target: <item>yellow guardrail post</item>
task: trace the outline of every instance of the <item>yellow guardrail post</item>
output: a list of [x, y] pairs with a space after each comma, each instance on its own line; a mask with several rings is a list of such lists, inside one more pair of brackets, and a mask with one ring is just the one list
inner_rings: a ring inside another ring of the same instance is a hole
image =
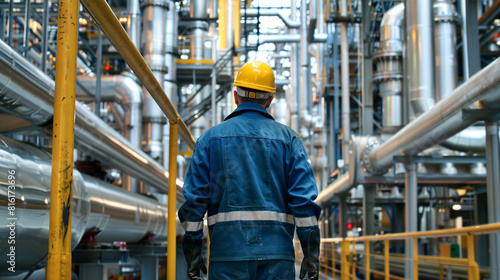
[[440, 264], [439, 268], [439, 272], [440, 278], [438, 279], [443, 280], [444, 280], [444, 268], [443, 264]]
[[332, 242], [332, 279], [336, 279], [336, 254], [335, 250], [336, 246], [335, 247], [335, 242]]
[[389, 245], [389, 240], [387, 239], [383, 241], [385, 245], [384, 248], [384, 259], [385, 263], [384, 264], [385, 280], [390, 280], [390, 268], [389, 263], [390, 265]]
[[345, 240], [341, 241], [341, 279], [343, 280], [347, 280], [349, 279], [350, 269], [350, 263], [349, 256], [350, 258], [349, 245], [349, 241]]
[[467, 246], [468, 266], [468, 279], [471, 280], [479, 280], [480, 278], [479, 268], [475, 260], [475, 249], [474, 236], [469, 234], [467, 236]]
[[413, 255], [413, 279], [419, 279], [418, 276], [418, 239], [417, 237], [413, 237], [412, 239]]
[[178, 130], [179, 118], [174, 120], [170, 120], [170, 128], [169, 151], [169, 166], [168, 189], [168, 224], [167, 247], [167, 280], [176, 280], [176, 212], [177, 190], [176, 186], [177, 162], [177, 152]]
[[78, 35], [79, 0], [59, 0], [58, 23], [56, 73], [54, 104], [52, 162], [49, 241], [47, 266], [46, 271], [46, 279], [56, 280], [65, 279], [71, 280], [71, 244], [73, 171], [74, 129], [76, 74], [76, 63]]
[[370, 264], [371, 266], [370, 259], [370, 255], [371, 257], [370, 250], [370, 241], [365, 241], [365, 265], [366, 269], [365, 270], [365, 278], [366, 280], [370, 280], [370, 275], [371, 271]]
[[356, 278], [356, 267], [357, 263], [355, 259], [355, 253], [356, 255], [355, 246], [356, 241], [352, 241], [352, 251], [350, 255], [351, 255], [351, 259], [352, 263], [351, 267], [352, 271], [352, 279], [355, 280]]

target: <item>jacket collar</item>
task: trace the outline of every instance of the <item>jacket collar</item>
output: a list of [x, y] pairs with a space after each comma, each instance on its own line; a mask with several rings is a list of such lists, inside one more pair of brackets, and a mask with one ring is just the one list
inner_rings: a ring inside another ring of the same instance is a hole
[[264, 116], [273, 120], [275, 119], [267, 112], [267, 111], [264, 107], [258, 104], [250, 102], [245, 102], [241, 104], [230, 114], [223, 120], [225, 121], [236, 116], [240, 115], [245, 112], [250, 111], [258, 112], [259, 113]]

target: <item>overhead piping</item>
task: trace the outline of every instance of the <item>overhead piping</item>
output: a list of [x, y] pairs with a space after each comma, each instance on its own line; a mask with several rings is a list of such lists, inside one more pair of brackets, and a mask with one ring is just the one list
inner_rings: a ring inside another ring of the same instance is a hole
[[[91, 155], [104, 162], [164, 191], [168, 190], [168, 172], [150, 157], [140, 150], [130, 144], [127, 140], [96, 116], [83, 105], [77, 102], [75, 120], [75, 144], [81, 151]], [[55, 85], [53, 80], [44, 73], [21, 56], [2, 41], [0, 41], [0, 83], [3, 87], [3, 100], [8, 100], [9, 102], [0, 103], [0, 111], [11, 114], [31, 122], [36, 125], [43, 125], [48, 123], [52, 117]], [[178, 201], [183, 201], [182, 187], [183, 182], [178, 179]], [[14, 99], [17, 107], [12, 107]]]
[[291, 19], [278, 10], [266, 9], [241, 9], [241, 13], [242, 17], [253, 17], [264, 16], [268, 17], [275, 16], [279, 17], [288, 28], [299, 28], [300, 26], [300, 21], [296, 21], [293, 17], [293, 15]]

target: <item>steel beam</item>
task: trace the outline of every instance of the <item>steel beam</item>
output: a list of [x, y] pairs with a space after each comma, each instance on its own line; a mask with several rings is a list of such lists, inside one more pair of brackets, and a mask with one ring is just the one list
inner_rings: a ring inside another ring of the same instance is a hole
[[[417, 190], [417, 167], [416, 163], [412, 162], [406, 162], [405, 167], [406, 171], [405, 176], [405, 229], [406, 232], [416, 232], [417, 230], [418, 197]], [[405, 266], [405, 279], [412, 279], [412, 275], [414, 275], [414, 270], [413, 261], [414, 255], [412, 243], [413, 242], [411, 238], [407, 238], [405, 244], [406, 263]]]
[[[485, 121], [486, 137], [486, 157], [487, 179], [488, 214], [488, 222], [493, 223], [500, 222], [500, 206], [498, 202], [500, 201], [500, 174], [498, 170], [500, 169], [500, 155], [499, 134], [498, 121]], [[500, 233], [496, 233], [494, 234], [490, 234], [489, 239], [489, 243], [490, 249], [489, 253], [490, 257], [490, 279], [498, 279], [500, 276]]]

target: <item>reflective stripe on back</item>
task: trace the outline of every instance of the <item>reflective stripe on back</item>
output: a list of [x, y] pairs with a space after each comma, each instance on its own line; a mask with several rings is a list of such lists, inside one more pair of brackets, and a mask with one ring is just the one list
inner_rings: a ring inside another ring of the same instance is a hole
[[274, 221], [286, 223], [294, 224], [294, 220], [293, 215], [289, 214], [269, 211], [235, 211], [231, 212], [227, 212], [219, 213], [215, 215], [208, 217], [208, 225], [211, 226], [219, 222], [244, 221]]

